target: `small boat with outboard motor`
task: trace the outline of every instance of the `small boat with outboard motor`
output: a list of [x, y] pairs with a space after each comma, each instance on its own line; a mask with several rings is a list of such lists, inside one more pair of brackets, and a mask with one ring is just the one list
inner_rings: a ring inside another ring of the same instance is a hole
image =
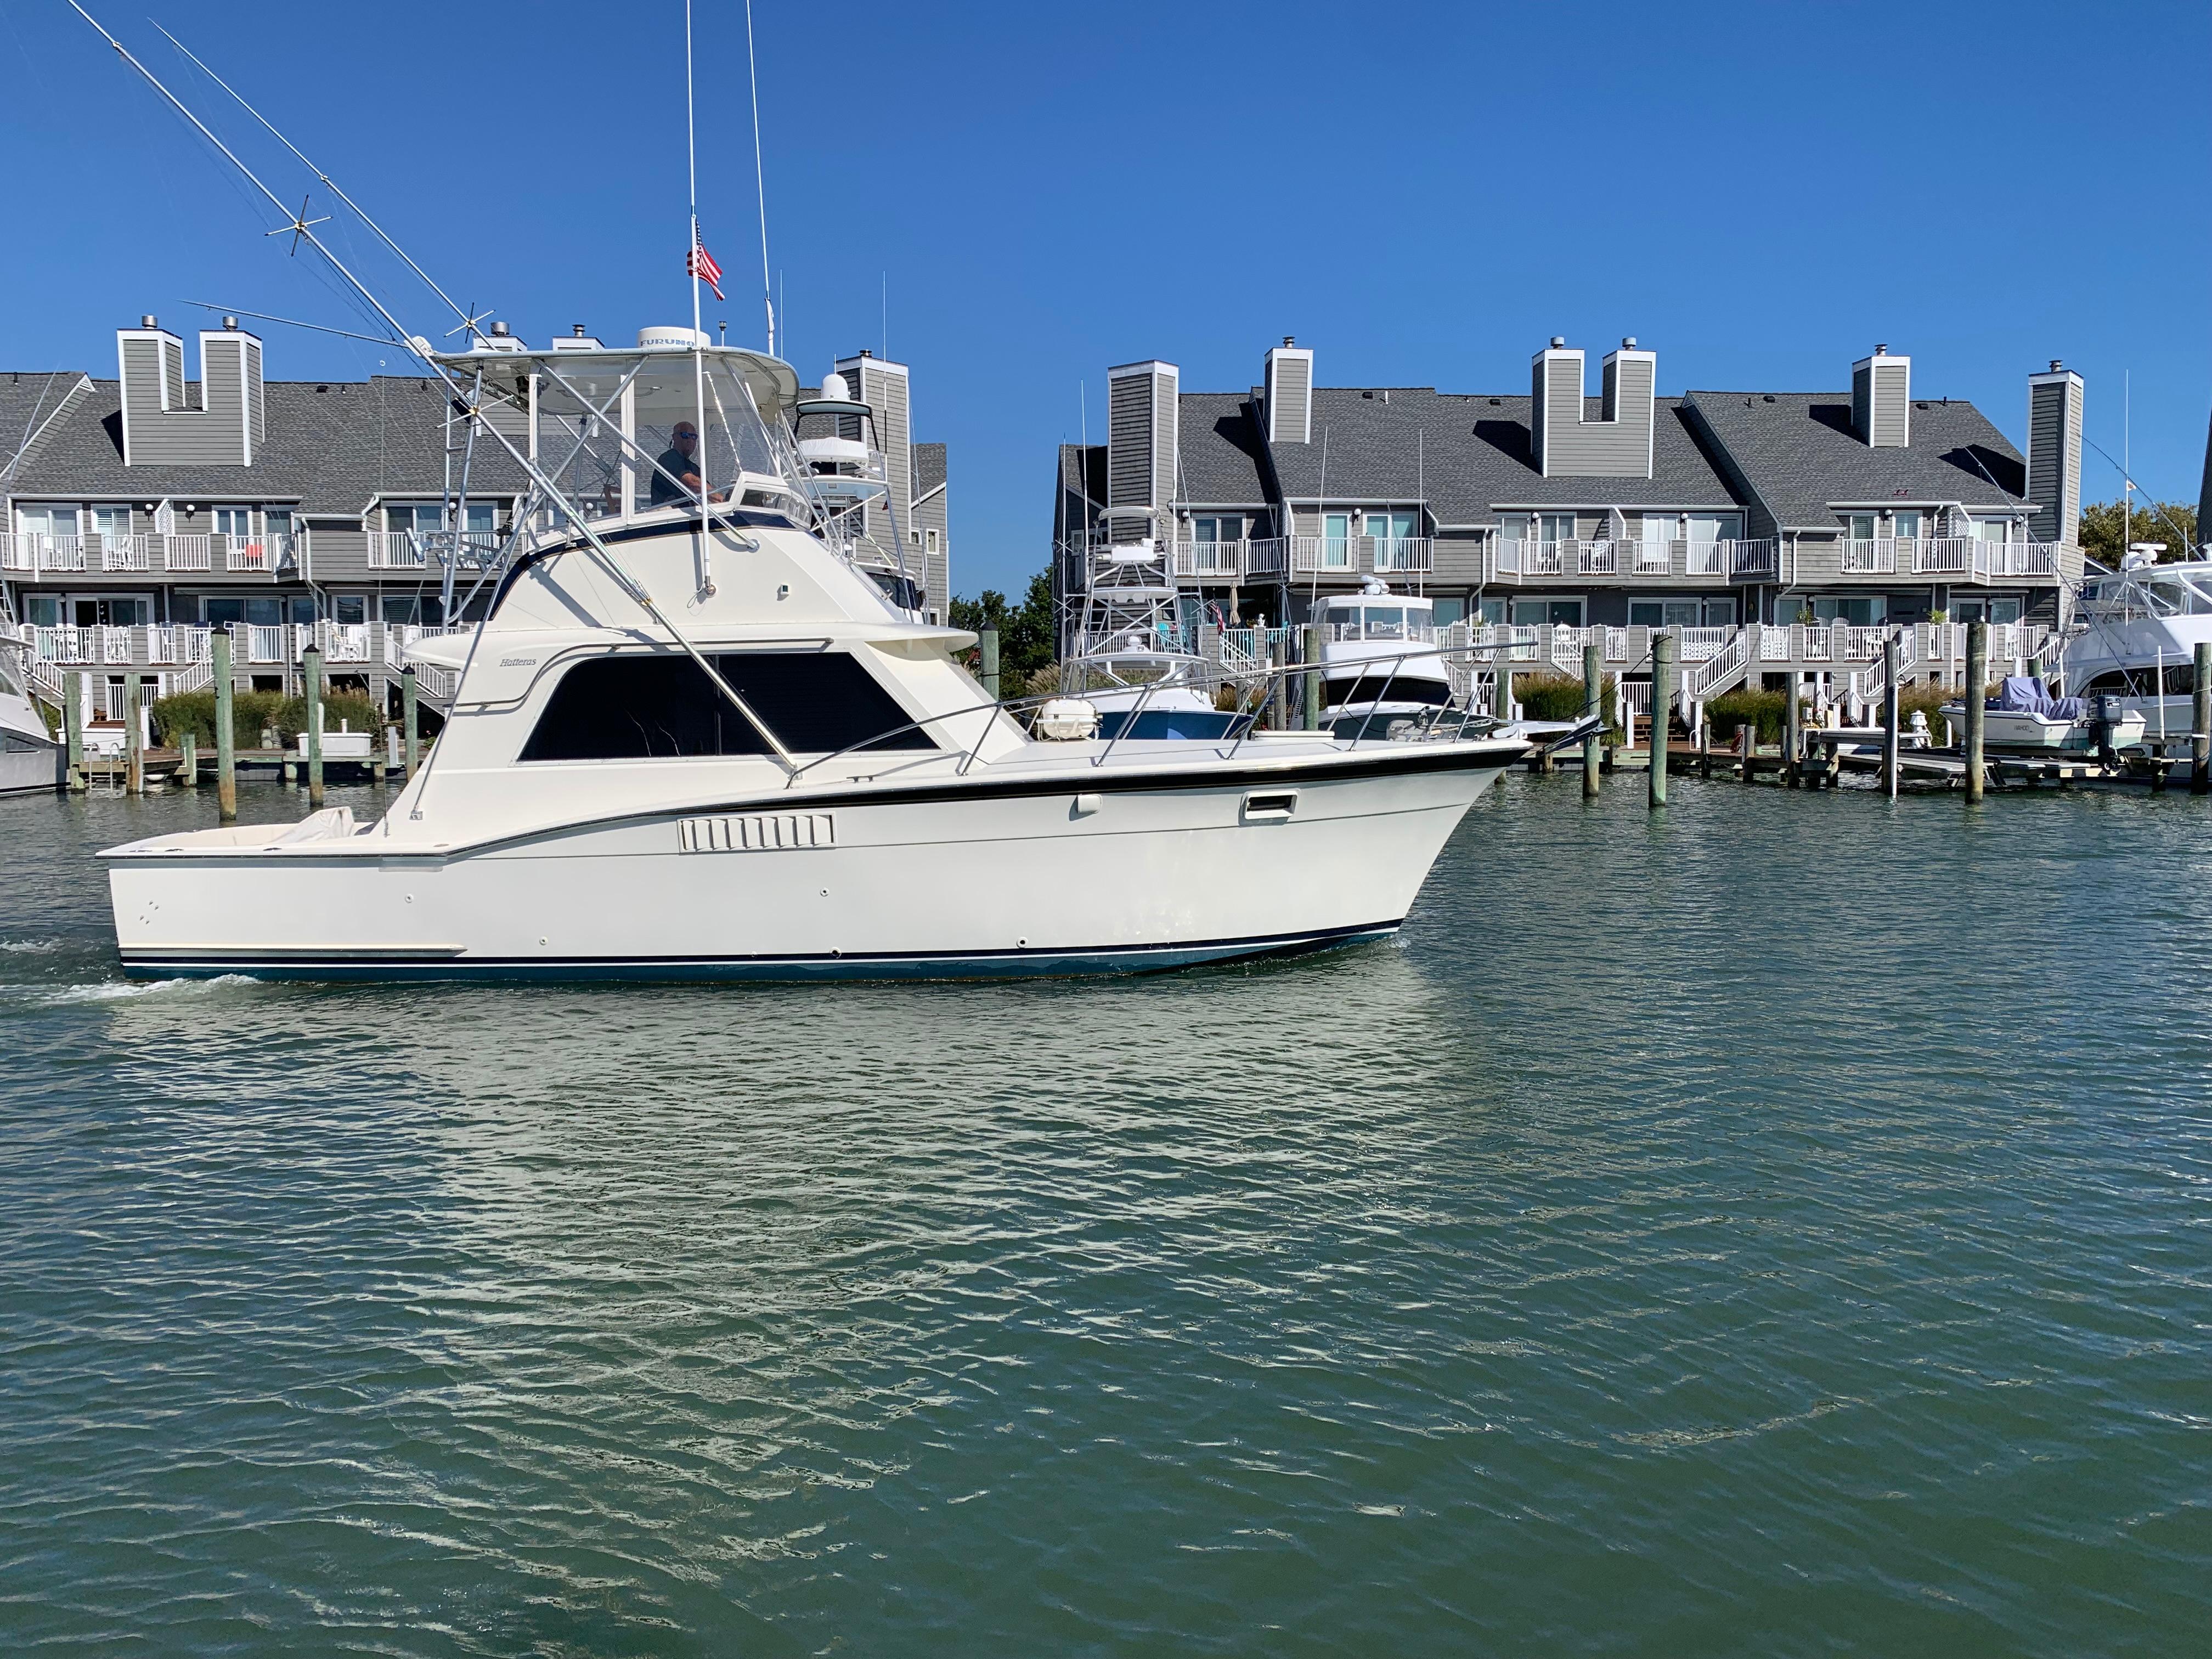
[[[2002, 681], [1999, 696], [1984, 698], [1984, 744], [1990, 750], [2037, 754], [2109, 753], [2141, 747], [2145, 737], [2145, 715], [2116, 696], [2059, 696], [2051, 694], [2042, 679], [2033, 676], [2011, 676]], [[1967, 709], [1963, 701], [1942, 705], [1938, 713], [1963, 731]]]

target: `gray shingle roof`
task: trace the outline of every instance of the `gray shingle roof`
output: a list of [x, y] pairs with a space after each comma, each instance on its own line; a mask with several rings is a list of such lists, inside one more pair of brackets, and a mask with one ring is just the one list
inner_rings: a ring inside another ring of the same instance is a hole
[[1199, 505], [1261, 507], [1267, 504], [1266, 446], [1255, 403], [1249, 393], [1181, 393], [1177, 406], [1180, 476], [1175, 498]]
[[945, 484], [947, 477], [946, 445], [939, 443], [915, 443], [910, 449], [913, 496], [917, 500]]
[[1836, 529], [1841, 521], [1829, 503], [1898, 500], [1993, 507], [2025, 506], [2025, 467], [2020, 453], [1971, 403], [1923, 400], [1912, 403], [1910, 447], [1870, 448], [1853, 432], [1849, 392], [1754, 393], [1698, 391], [1685, 398], [1742, 471], [1747, 481], [1785, 529]]
[[36, 449], [43, 449], [52, 436], [58, 414], [65, 415], [72, 393], [84, 388], [87, 378], [81, 370], [13, 372], [0, 375], [0, 488], [4, 486]]
[[[307, 514], [356, 514], [379, 494], [438, 495], [444, 480], [444, 397], [434, 381], [380, 375], [366, 382], [267, 382], [264, 388], [267, 434], [252, 466], [125, 466], [122, 458], [118, 381], [94, 380], [89, 392], [26, 457], [9, 488], [19, 495], [60, 495], [121, 501], [171, 498], [298, 502]], [[521, 471], [495, 443], [479, 441], [471, 471], [471, 489], [486, 494], [511, 494], [523, 485]]]
[[[1533, 464], [1528, 395], [1444, 394], [1423, 387], [1382, 389], [1320, 388], [1316, 390], [1310, 443], [1270, 446], [1273, 469], [1285, 496], [1307, 501], [1324, 494], [1323, 460], [1326, 450], [1326, 494], [1334, 500], [1411, 501], [1424, 495], [1440, 525], [1492, 523], [1498, 507], [1524, 505], [1726, 507], [1738, 501], [1683, 418], [1680, 398], [1657, 399], [1652, 478], [1544, 477]], [[1586, 398], [1588, 417], [1599, 418], [1602, 400]]]

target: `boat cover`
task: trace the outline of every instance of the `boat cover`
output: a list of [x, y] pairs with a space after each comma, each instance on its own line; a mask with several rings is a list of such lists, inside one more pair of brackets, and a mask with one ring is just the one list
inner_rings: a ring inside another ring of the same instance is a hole
[[2084, 700], [2078, 697], [2051, 697], [2040, 678], [2031, 676], [2008, 676], [2002, 683], [2001, 695], [1985, 700], [1985, 708], [1989, 712], [2034, 714], [2055, 720], [2071, 720], [2083, 718], [2087, 712]]

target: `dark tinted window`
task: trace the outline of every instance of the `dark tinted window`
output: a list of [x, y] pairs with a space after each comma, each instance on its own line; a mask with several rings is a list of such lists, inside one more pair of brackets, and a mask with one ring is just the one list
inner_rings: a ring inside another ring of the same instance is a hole
[[[769, 744], [690, 657], [628, 655], [577, 663], [564, 674], [520, 757], [525, 761], [757, 755], [770, 752]], [[842, 653], [736, 653], [714, 656], [717, 670], [793, 753], [823, 753], [844, 750], [906, 724], [909, 718], [855, 659]], [[923, 731], [906, 731], [867, 746], [889, 749], [934, 749], [938, 744]]]

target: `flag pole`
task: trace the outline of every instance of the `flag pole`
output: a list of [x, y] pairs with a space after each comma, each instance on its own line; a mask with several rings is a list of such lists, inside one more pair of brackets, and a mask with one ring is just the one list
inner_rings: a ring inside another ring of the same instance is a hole
[[699, 255], [702, 245], [697, 210], [696, 126], [691, 0], [684, 0], [687, 135], [690, 241], [685, 259], [690, 282], [693, 321], [691, 342], [695, 375], [695, 429], [698, 451], [694, 461], [699, 480], [696, 496], [699, 511], [699, 559], [702, 593], [714, 593], [707, 522], [708, 465], [711, 449], [704, 412], [704, 381]]

